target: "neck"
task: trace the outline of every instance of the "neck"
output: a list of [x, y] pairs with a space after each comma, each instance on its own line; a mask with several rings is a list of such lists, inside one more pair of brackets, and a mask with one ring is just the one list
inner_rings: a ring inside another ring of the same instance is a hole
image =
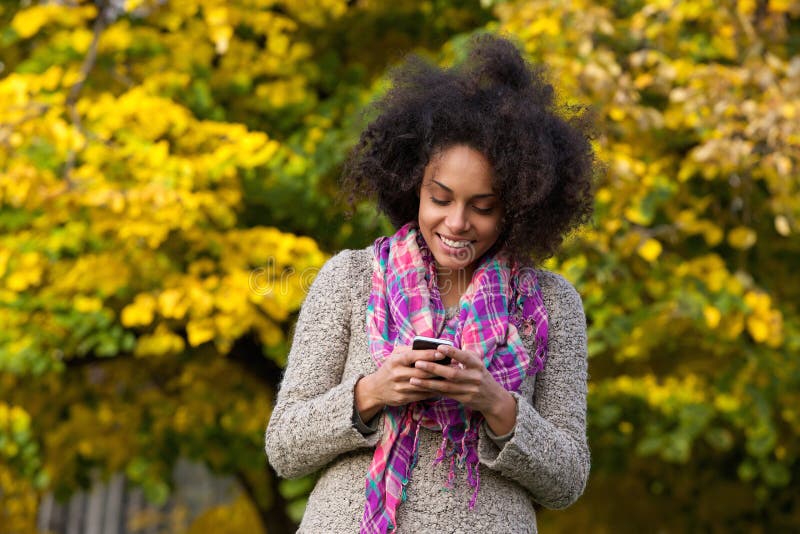
[[447, 307], [457, 304], [469, 285], [475, 269], [470, 268], [454, 270], [450, 269], [442, 269], [437, 267], [437, 284], [443, 304]]

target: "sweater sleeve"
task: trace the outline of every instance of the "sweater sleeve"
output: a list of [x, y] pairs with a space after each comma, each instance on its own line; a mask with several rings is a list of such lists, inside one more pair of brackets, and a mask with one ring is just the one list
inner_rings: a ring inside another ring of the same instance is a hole
[[587, 361], [586, 323], [581, 299], [573, 287], [562, 276], [546, 273], [551, 290], [544, 295], [549, 317], [548, 355], [544, 370], [537, 374], [532, 401], [516, 393], [517, 407], [517, 419], [513, 437], [500, 448], [486, 433], [486, 429], [482, 427], [479, 442], [479, 456], [484, 465], [519, 483], [529, 491], [534, 501], [548, 508], [558, 509], [568, 507], [583, 493], [589, 473], [590, 462], [586, 431]]
[[268, 458], [278, 475], [284, 477], [298, 477], [314, 472], [343, 453], [363, 447], [374, 447], [380, 432], [364, 435], [353, 426], [354, 388], [359, 376], [350, 376], [343, 380], [343, 371], [347, 357], [350, 337], [352, 251], [344, 251], [329, 260], [318, 274], [310, 289], [299, 314], [284, 376], [266, 431], [265, 450]]

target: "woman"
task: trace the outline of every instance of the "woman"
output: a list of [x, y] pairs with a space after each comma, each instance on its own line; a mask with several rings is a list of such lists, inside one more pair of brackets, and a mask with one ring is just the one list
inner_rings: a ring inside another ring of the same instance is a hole
[[[477, 37], [464, 64], [445, 71], [413, 57], [393, 72], [393, 87], [376, 105], [378, 116], [363, 133], [347, 164], [344, 181], [355, 194], [375, 197], [398, 231], [363, 250], [343, 251], [328, 261], [317, 277], [300, 312], [284, 378], [266, 434], [266, 454], [280, 476], [293, 477], [321, 471], [300, 526], [301, 532], [537, 532], [534, 503], [553, 508], [565, 508], [581, 495], [590, 471], [585, 419], [587, 374], [585, 321], [580, 298], [570, 284], [558, 275], [533, 268], [531, 261], [553, 255], [566, 233], [589, 218], [592, 202], [593, 154], [580, 113], [565, 120], [555, 112], [552, 89], [539, 71], [528, 66], [514, 45], [498, 37]], [[452, 340], [455, 346], [417, 351], [410, 348], [415, 334]]]

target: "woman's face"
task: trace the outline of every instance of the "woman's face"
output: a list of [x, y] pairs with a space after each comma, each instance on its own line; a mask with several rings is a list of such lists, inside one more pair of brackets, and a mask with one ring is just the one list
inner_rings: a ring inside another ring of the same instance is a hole
[[465, 145], [456, 145], [437, 153], [426, 166], [421, 187], [418, 219], [420, 230], [434, 256], [441, 275], [449, 275], [448, 271], [464, 271], [470, 278], [479, 258], [495, 244], [500, 234], [500, 224], [503, 212], [499, 197], [492, 187], [492, 170], [489, 162], [483, 154]]

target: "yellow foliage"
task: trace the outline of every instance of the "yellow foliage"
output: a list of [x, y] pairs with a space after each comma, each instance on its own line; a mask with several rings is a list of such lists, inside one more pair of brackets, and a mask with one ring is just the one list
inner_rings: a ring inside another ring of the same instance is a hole
[[188, 529], [187, 534], [204, 534], [212, 532], [216, 534], [231, 534], [245, 532], [256, 534], [265, 534], [256, 511], [246, 495], [238, 495], [234, 501], [227, 505], [221, 505], [206, 511], [197, 518]]
[[137, 327], [146, 326], [152, 323], [157, 305], [156, 300], [150, 293], [143, 293], [136, 296], [134, 302], [123, 308], [121, 315], [121, 321], [124, 326], [129, 327]]
[[190, 304], [184, 292], [176, 288], [168, 288], [161, 292], [158, 297], [158, 308], [160, 315], [168, 319], [184, 319]]
[[761, 317], [755, 316], [751, 316], [747, 318], [747, 327], [748, 331], [754, 340], [758, 343], [763, 343], [769, 338], [769, 327], [766, 321], [764, 321]]
[[157, 356], [155, 357], [165, 356], [173, 354], [180, 354], [185, 348], [185, 343], [182, 337], [175, 334], [162, 323], [156, 327], [155, 333], [144, 335], [138, 338], [134, 353], [135, 356], [140, 357]]
[[211, 340], [214, 338], [216, 332], [213, 321], [209, 319], [202, 319], [198, 320], [190, 320], [186, 326], [189, 344], [194, 347]]
[[[437, 16], [433, 41], [420, 42], [400, 24], [372, 50], [359, 41], [360, 30], [389, 13], [381, 2], [313, 1], [275, 2], [144, 2], [134, 0], [101, 32], [97, 59], [72, 111], [66, 104], [69, 89], [86, 75], [81, 71], [97, 11], [92, 2], [50, 2], [6, 9], [11, 28], [0, 87], [0, 200], [4, 224], [0, 249], [1, 389], [10, 393], [42, 429], [47, 468], [60, 482], [79, 478], [76, 456], [89, 456], [102, 467], [125, 470], [134, 456], [146, 458], [141, 477], [153, 481], [158, 467], [147, 449], [175, 431], [188, 447], [202, 447], [217, 467], [231, 461], [204, 434], [208, 428], [257, 443], [272, 395], [222, 357], [239, 337], [251, 331], [279, 364], [292, 319], [325, 256], [314, 240], [257, 223], [309, 233], [340, 228], [337, 220], [305, 226], [305, 193], [323, 195], [354, 135], [346, 122], [386, 81], [377, 78], [386, 61], [380, 50], [433, 46], [451, 32], [463, 12], [450, 2], [392, 4], [393, 16], [405, 9], [426, 24]], [[715, 424], [736, 437], [725, 458], [749, 458], [743, 429], [775, 423], [778, 436], [770, 461], [790, 468], [797, 454], [778, 417], [797, 430], [797, 399], [782, 389], [796, 369], [785, 355], [798, 337], [792, 269], [783, 264], [798, 252], [792, 237], [800, 220], [798, 114], [800, 89], [793, 37], [800, 3], [783, 0], [726, 2], [654, 0], [621, 5], [523, 0], [494, 3], [492, 28], [515, 36], [536, 62], [546, 63], [563, 105], [593, 105], [599, 121], [595, 146], [606, 171], [597, 187], [597, 223], [566, 244], [565, 251], [547, 263], [575, 281], [586, 305], [593, 366], [591, 408], [610, 398], [623, 413], [606, 428], [591, 430], [598, 443], [635, 443], [645, 426], [681, 427], [684, 408], [707, 407]], [[257, 521], [230, 504], [191, 527], [198, 532], [250, 531]], [[118, 356], [83, 374], [70, 368], [75, 358], [94, 352]], [[28, 496], [0, 506], [0, 526], [15, 525], [6, 510], [25, 518]], [[29, 495], [9, 471], [0, 466], [0, 495]], [[648, 480], [669, 484], [673, 501], [698, 491], [659, 480], [665, 471], [648, 464]], [[707, 429], [687, 437], [665, 431], [657, 438], [680, 440], [688, 451]], [[20, 460], [27, 444], [8, 441], [0, 453]], [[642, 468], [626, 445], [616, 445], [630, 462], [630, 478]], [[12, 408], [0, 402], [0, 432], [11, 419]], [[368, 231], [352, 224], [353, 240], [369, 241]], [[293, 204], [278, 215], [272, 194]], [[457, 38], [444, 46], [450, 57], [462, 46]], [[347, 51], [319, 45], [346, 42]], [[644, 408], [627, 411], [628, 398]], [[42, 365], [44, 374], [24, 374]], [[730, 393], [719, 384], [735, 382]]]
[[10, 470], [4, 462], [0, 462], [0, 523], [4, 532], [24, 534], [36, 534], [37, 507], [38, 501], [36, 492], [28, 481], [20, 477]]
[[753, 229], [743, 226], [739, 226], [729, 231], [728, 236], [728, 242], [732, 247], [740, 249], [747, 249], [753, 246], [757, 240], [757, 234]]
[[712, 306], [706, 306], [703, 311], [704, 316], [706, 323], [710, 329], [715, 329], [719, 324], [722, 316], [720, 312], [716, 307]]
[[64, 17], [77, 11], [79, 15], [86, 16], [90, 16], [94, 13], [93, 6], [87, 6], [83, 8], [73, 9], [69, 6], [54, 4], [44, 4], [31, 6], [16, 13], [10, 25], [21, 38], [26, 39], [31, 37], [40, 31], [42, 27], [54, 21], [56, 21], [74, 24], [75, 17]]
[[638, 247], [637, 252], [642, 258], [651, 263], [658, 259], [662, 252], [662, 245], [656, 239], [648, 238]]
[[12, 291], [20, 292], [28, 289], [41, 283], [44, 272], [44, 259], [38, 252], [24, 252], [18, 258], [14, 270], [6, 277], [5, 286]]
[[78, 311], [85, 313], [93, 312], [102, 309], [102, 302], [99, 298], [87, 297], [80, 295], [76, 295], [73, 300], [74, 308]]

